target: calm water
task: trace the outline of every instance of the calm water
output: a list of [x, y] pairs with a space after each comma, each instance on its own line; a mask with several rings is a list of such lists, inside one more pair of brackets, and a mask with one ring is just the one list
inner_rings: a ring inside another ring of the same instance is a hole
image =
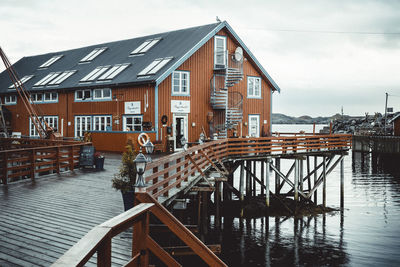
[[[364, 266], [400, 266], [400, 160], [390, 162], [384, 159], [367, 156], [362, 157], [359, 153], [351, 154], [345, 157], [345, 210], [315, 217], [304, 217], [300, 219], [277, 217], [262, 218], [249, 220], [236, 218], [232, 219], [225, 218], [223, 225], [224, 229], [220, 240], [222, 244], [222, 258], [230, 266], [321, 266], [325, 265]], [[339, 207], [339, 188], [340, 170], [339, 165], [327, 178], [327, 205], [333, 207]], [[273, 131], [312, 131], [312, 125], [273, 125]], [[281, 169], [286, 170], [291, 162], [287, 162]], [[322, 198], [320, 194], [317, 202], [321, 203]], [[319, 125], [317, 129], [323, 128]]]

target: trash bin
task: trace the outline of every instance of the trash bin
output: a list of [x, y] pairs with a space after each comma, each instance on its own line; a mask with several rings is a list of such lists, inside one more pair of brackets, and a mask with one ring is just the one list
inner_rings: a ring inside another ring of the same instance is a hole
[[95, 164], [96, 170], [103, 170], [104, 168], [104, 163], [105, 157], [103, 156], [101, 157], [96, 157], [95, 160]]

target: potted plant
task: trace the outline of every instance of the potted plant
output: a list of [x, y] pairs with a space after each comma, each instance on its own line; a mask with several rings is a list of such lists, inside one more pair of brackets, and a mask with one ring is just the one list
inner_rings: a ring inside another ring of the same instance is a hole
[[136, 154], [134, 150], [132, 142], [128, 142], [126, 149], [127, 149], [123, 154], [122, 158], [122, 162], [118, 173], [114, 175], [114, 177], [112, 180], [112, 187], [117, 190], [121, 191], [124, 203], [125, 211], [133, 207], [134, 203], [134, 185], [136, 181], [136, 169], [135, 162]]

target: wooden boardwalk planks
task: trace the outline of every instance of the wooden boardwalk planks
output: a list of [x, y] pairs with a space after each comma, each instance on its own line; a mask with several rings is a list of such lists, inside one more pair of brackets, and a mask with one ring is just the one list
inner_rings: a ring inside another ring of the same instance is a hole
[[[14, 184], [0, 187], [0, 266], [49, 266], [61, 256], [93, 227], [123, 212], [123, 206], [121, 194], [111, 188], [111, 180], [121, 161], [121, 156], [109, 154], [105, 162], [105, 171], [97, 172], [90, 170], [77, 170], [75, 174], [71, 173], [65, 173], [59, 176], [55, 175], [37, 179], [36, 183], [27, 182]], [[123, 233], [113, 239], [113, 264], [120, 265], [127, 261], [130, 257], [131, 245], [131, 239], [128, 233]], [[96, 261], [92, 259], [89, 263], [94, 265]]]

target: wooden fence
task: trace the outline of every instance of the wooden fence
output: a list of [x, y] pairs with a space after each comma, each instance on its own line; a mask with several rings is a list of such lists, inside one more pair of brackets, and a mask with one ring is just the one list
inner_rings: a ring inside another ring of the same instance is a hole
[[80, 147], [84, 145], [90, 145], [90, 143], [85, 143], [74, 141], [59, 141], [12, 138], [0, 138], [0, 145], [2, 149], [0, 152], [0, 179], [3, 184], [20, 179], [30, 178], [33, 181], [37, 175], [53, 173], [59, 173], [63, 170], [73, 170], [79, 163], [79, 157]]

